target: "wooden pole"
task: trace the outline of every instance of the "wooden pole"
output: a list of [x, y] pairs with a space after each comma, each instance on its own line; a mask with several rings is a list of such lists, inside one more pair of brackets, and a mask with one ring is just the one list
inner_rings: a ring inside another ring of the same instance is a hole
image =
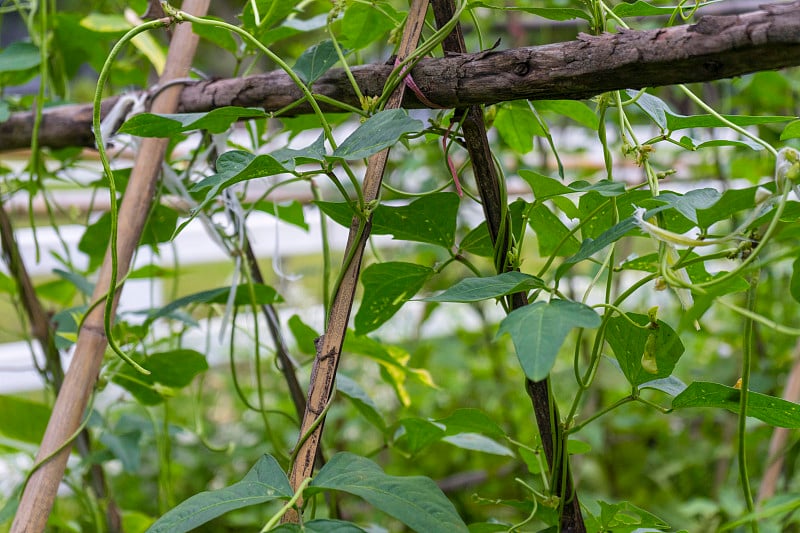
[[[100, 305], [89, 313], [79, 333], [74, 356], [57, 399], [36, 459], [37, 464], [64, 447], [34, 472], [25, 488], [10, 533], [39, 533], [44, 530], [62, 478], [71, 449], [70, 439], [80, 425], [89, 399], [97, 379], [107, 345], [103, 324], [104, 307]], [[157, 181], [167, 145], [168, 139], [144, 139], [134, 165], [128, 186], [120, 207], [118, 241], [119, 279], [126, 275], [150, 210]], [[171, 42], [165, 67], [159, 83], [187, 76], [196, 49], [198, 38], [192, 32], [191, 24], [177, 27]], [[163, 91], [153, 102], [152, 111], [156, 113], [175, 112], [182, 87], [176, 86]], [[111, 274], [110, 252], [107, 252], [92, 299], [96, 302], [108, 293]], [[184, 5], [184, 11], [201, 16], [207, 12], [209, 0], [187, 0]]]
[[[370, 220], [362, 230], [362, 221], [354, 217], [350, 230], [345, 256], [351, 259], [343, 266], [345, 273], [334, 297], [326, 330], [318, 349], [312, 370], [307, 403], [301, 427], [296, 458], [291, 468], [290, 480], [295, 491], [305, 478], [311, 477], [323, 430], [325, 411], [332, 394], [341, 353], [359, 275], [363, 252], [370, 233]], [[412, 0], [397, 57], [398, 62], [408, 57], [416, 47], [423, 28], [429, 0]], [[363, 185], [364, 203], [370, 203], [378, 198], [389, 153], [388, 147], [369, 158]], [[401, 82], [387, 102], [385, 109], [400, 108], [406, 85]], [[284, 517], [284, 522], [298, 522], [300, 516], [294, 511], [289, 511]]]

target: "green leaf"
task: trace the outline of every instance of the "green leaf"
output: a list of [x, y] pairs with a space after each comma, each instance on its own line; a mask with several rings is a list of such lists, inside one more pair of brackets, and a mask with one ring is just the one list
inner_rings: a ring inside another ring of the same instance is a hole
[[404, 109], [391, 109], [378, 112], [357, 128], [348, 138], [343, 141], [333, 153], [333, 157], [349, 160], [354, 160], [366, 158], [396, 143], [405, 135], [418, 132], [424, 128], [421, 121], [410, 118]]
[[755, 204], [755, 195], [758, 187], [750, 187], [745, 189], [729, 189], [722, 193], [721, 197], [712, 205], [707, 208], [696, 208], [696, 214], [698, 225], [702, 228], [707, 228], [714, 223], [728, 218], [732, 215], [743, 210], [752, 209]]
[[266, 118], [267, 116], [263, 109], [226, 106], [203, 113], [161, 114], [144, 113], [135, 115], [125, 122], [119, 129], [117, 133], [125, 133], [141, 137], [171, 137], [186, 132], [196, 130], [206, 130], [214, 134], [221, 133], [227, 130], [234, 123], [242, 119], [261, 118]]
[[356, 409], [374, 426], [385, 433], [386, 429], [386, 425], [382, 415], [373, 401], [361, 387], [352, 379], [340, 373], [337, 374], [336, 383], [337, 390], [351, 401]]
[[445, 436], [445, 432], [441, 425], [426, 419], [416, 418], [408, 418], [400, 420], [397, 424], [399, 427], [395, 435], [395, 444], [410, 455], [415, 455], [428, 446], [440, 440]]
[[550, 111], [562, 116], [570, 118], [576, 122], [596, 132], [600, 124], [597, 114], [588, 106], [584, 102], [569, 100], [547, 100], [545, 101], [536, 101], [533, 105], [539, 111]]
[[[103, 260], [110, 240], [111, 226], [111, 218], [110, 213], [106, 212], [98, 219], [87, 227], [78, 244], [78, 249], [89, 257], [90, 261], [89, 271], [94, 270]], [[178, 217], [178, 212], [169, 207], [161, 205], [154, 205], [142, 233], [139, 245], [153, 245], [169, 241], [177, 223]]]
[[268, 46], [278, 41], [292, 37], [303, 33], [307, 33], [324, 28], [327, 22], [327, 13], [323, 13], [306, 19], [294, 18], [290, 18], [283, 21], [281, 25], [263, 33], [260, 40], [263, 44]]
[[129, 365], [125, 365], [111, 380], [126, 389], [143, 405], [157, 405], [174, 394], [173, 389], [179, 389], [188, 386], [197, 375], [207, 370], [208, 365], [204, 355], [193, 350], [185, 349], [156, 353], [137, 361], [150, 371], [150, 375], [143, 375]]
[[[672, 409], [696, 407], [706, 407], [723, 408], [735, 413], [739, 413], [740, 401], [740, 390], [717, 383], [707, 382], [693, 382], [679, 395], [672, 400]], [[747, 416], [756, 418], [772, 426], [794, 429], [800, 428], [800, 405], [775, 397], [751, 391], [748, 398]]]
[[580, 248], [577, 253], [568, 258], [559, 266], [556, 277], [559, 278], [573, 265], [584, 260], [601, 251], [627, 234], [635, 229], [636, 225], [633, 218], [629, 217], [606, 231], [595, 239], [588, 238], [582, 242]]
[[393, 387], [399, 401], [405, 406], [411, 405], [411, 398], [405, 386], [408, 377], [428, 387], [436, 387], [428, 370], [410, 367], [409, 362], [411, 357], [407, 350], [401, 347], [379, 342], [368, 337], [348, 333], [345, 339], [343, 351], [366, 356], [381, 365], [381, 374], [385, 381]]
[[273, 533], [367, 533], [365, 530], [355, 524], [339, 520], [327, 519], [315, 519], [317, 520], [304, 521], [302, 525], [290, 523], [285, 523], [269, 531]]
[[[459, 199], [455, 193], [447, 192], [425, 195], [405, 206], [393, 206], [382, 204], [373, 211], [371, 233], [375, 235], [390, 234], [394, 239], [435, 244], [449, 249], [454, 245]], [[353, 212], [349, 205], [342, 203], [320, 202], [314, 202], [323, 212], [342, 226], [349, 227], [353, 217]]]
[[315, 355], [316, 353], [315, 341], [320, 335], [318, 332], [303, 322], [301, 318], [295, 314], [288, 320], [288, 325], [295, 339], [298, 349], [303, 353], [311, 355]]
[[[657, 97], [646, 92], [641, 92], [628, 89], [627, 94], [632, 98], [639, 95], [636, 101], [636, 105], [659, 126], [662, 131], [668, 128], [667, 114], [672, 112], [666, 102]], [[628, 4], [623, 4], [616, 6], [617, 8]]]
[[592, 448], [590, 444], [580, 440], [571, 438], [568, 440], [567, 447], [568, 453], [571, 455], [580, 455], [585, 454], [590, 452]]
[[513, 311], [501, 322], [497, 336], [507, 333], [511, 335], [519, 360], [526, 375], [531, 380], [538, 381], [547, 377], [555, 362], [558, 352], [571, 329], [576, 327], [583, 328], [597, 328], [602, 320], [593, 309], [581, 303], [564, 300], [553, 300], [549, 302], [539, 301]]
[[326, 151], [324, 141], [324, 134], [321, 134], [313, 143], [306, 147], [298, 149], [283, 148], [273, 151], [270, 155], [278, 161], [284, 164], [295, 165], [299, 163], [320, 162], [324, 161], [326, 155]]
[[441, 440], [459, 448], [468, 450], [477, 451], [494, 455], [515, 457], [514, 452], [490, 438], [477, 433], [460, 433], [455, 435], [445, 436]]
[[533, 151], [533, 137], [538, 136], [545, 136], [546, 132], [542, 128], [531, 110], [527, 101], [515, 101], [507, 104], [500, 105], [494, 121], [494, 125], [502, 139], [508, 144], [510, 148], [519, 154], [525, 154]]
[[348, 6], [341, 23], [341, 33], [343, 42], [356, 49], [362, 49], [382, 37], [395, 28], [402, 18], [388, 2], [373, 3], [371, 4], [354, 3]]
[[[237, 54], [238, 45], [231, 32], [227, 29], [221, 27], [204, 24], [196, 24], [192, 23], [192, 31], [198, 36], [209, 41], [219, 47], [233, 54]], [[205, 20], [214, 20], [220, 22], [224, 22], [224, 20], [218, 17], [206, 16]]]
[[613, 13], [622, 18], [631, 17], [658, 16], [659, 15], [670, 15], [677, 8], [670, 6], [655, 6], [642, 0], [637, 0], [634, 2], [623, 2], [613, 7]]
[[437, 302], [473, 302], [496, 298], [519, 292], [544, 288], [545, 284], [540, 278], [519, 272], [513, 271], [498, 275], [479, 278], [467, 278], [460, 281], [440, 294], [422, 299], [422, 301]]
[[503, 2], [497, 0], [493, 1], [473, 1], [469, 2], [469, 8], [482, 7], [491, 9], [506, 10], [518, 10], [551, 20], [558, 21], [564, 21], [578, 18], [590, 20], [590, 16], [585, 12], [581, 10], [573, 8], [548, 8], [526, 7], [508, 6]]
[[628, 502], [622, 502], [614, 504], [610, 504], [602, 501], [598, 501], [601, 510], [600, 521], [604, 531], [612, 531], [615, 533], [628, 533], [650, 531], [660, 531], [669, 528], [669, 524], [652, 514]]
[[141, 462], [141, 443], [142, 431], [137, 429], [118, 434], [104, 430], [100, 435], [100, 440], [122, 464], [124, 471], [135, 475], [139, 470]]
[[[728, 127], [714, 115], [697, 115], [687, 116], [666, 112], [667, 124], [668, 131], [677, 131], [682, 129], [697, 128]], [[727, 120], [739, 126], [745, 126], [786, 122], [797, 118], [790, 116], [756, 116], [734, 115], [721, 115]]]
[[[304, 83], [310, 86], [339, 61], [339, 57], [331, 40], [327, 40], [312, 46], [302, 53], [296, 62], [292, 69]], [[351, 51], [343, 48], [342, 53], [345, 58]]]
[[357, 335], [362, 335], [374, 330], [391, 318], [400, 308], [407, 301], [415, 295], [434, 272], [431, 268], [411, 263], [397, 262], [386, 262], [371, 265], [362, 272], [362, 283], [364, 287], [364, 294], [354, 322]]
[[687, 388], [686, 384], [674, 376], [670, 376], [666, 378], [657, 379], [643, 383], [638, 387], [641, 389], [652, 389], [661, 391], [673, 397], [677, 396], [683, 392]]
[[0, 433], [8, 438], [28, 443], [37, 444], [41, 442], [51, 414], [51, 409], [46, 405], [21, 398], [5, 395], [0, 395]]
[[57, 275], [70, 283], [85, 295], [90, 296], [94, 290], [94, 284], [85, 277], [74, 272], [70, 272], [59, 269], [53, 269], [53, 273]]
[[484, 221], [473, 229], [463, 238], [459, 244], [460, 251], [474, 254], [481, 257], [493, 257], [494, 253], [494, 248], [488, 231], [486, 222]]
[[255, 156], [251, 153], [240, 150], [233, 150], [223, 154], [217, 159], [216, 166], [217, 173], [207, 177], [197, 183], [191, 188], [192, 193], [206, 188], [210, 188], [201, 204], [193, 209], [193, 213], [200, 211], [211, 201], [217, 197], [221, 191], [236, 183], [253, 179], [280, 174], [292, 171], [270, 155], [263, 155]]
[[576, 238], [558, 217], [546, 205], [538, 204], [529, 211], [529, 223], [536, 233], [539, 255], [545, 257], [555, 254], [561, 256], [567, 256], [575, 254], [579, 250], [580, 244]]
[[530, 170], [520, 170], [519, 175], [528, 183], [532, 190], [536, 201], [540, 202], [546, 199], [554, 196], [558, 196], [575, 192], [573, 189], [564, 185], [558, 180], [538, 173]]
[[[297, 5], [297, 1], [275, 0], [255, 0], [255, 2], [249, 1], [245, 3], [240, 17], [242, 21], [244, 28], [255, 35], [260, 41], [260, 37], [276, 24], [283, 21], [289, 15], [294, 12]], [[260, 16], [259, 20], [256, 20], [253, 7], [254, 3]]]
[[[657, 328], [653, 329], [648, 328], [644, 329], [633, 326], [624, 316], [613, 316], [608, 320], [606, 330], [606, 340], [613, 350], [622, 371], [630, 383], [635, 386], [670, 376], [677, 362], [684, 352], [684, 347], [675, 331], [667, 324], [660, 320], [657, 321]], [[646, 350], [654, 350], [654, 354], [656, 371], [647, 371], [643, 366], [642, 361]], [[640, 314], [627, 313], [627, 317], [635, 323], [645, 326], [650, 323], [648, 316]]]
[[800, 302], [800, 256], [794, 262], [792, 268], [792, 272], [790, 284], [790, 292], [793, 298], [798, 302]]
[[786, 140], [800, 137], [800, 120], [794, 120], [787, 125], [781, 133], [780, 140]]
[[764, 150], [764, 146], [746, 137], [742, 137], [739, 139], [717, 139], [706, 141], [699, 141], [687, 136], [682, 136], [678, 142], [683, 147], [689, 150], [693, 151], [709, 147], [731, 146], [736, 147], [747, 148], [758, 151]]
[[[221, 287], [219, 288], [194, 293], [175, 300], [161, 308], [148, 312], [148, 323], [162, 317], [168, 316], [178, 309], [191, 305], [202, 304], [224, 304], [228, 302], [231, 287]], [[235, 295], [233, 301], [233, 305], [249, 305], [253, 303], [259, 305], [273, 304], [283, 300], [272, 287], [260, 284], [238, 285], [235, 290]]]
[[119, 33], [128, 31], [132, 26], [123, 15], [92, 13], [80, 20], [80, 25], [94, 32], [103, 33]]
[[[758, 510], [744, 515], [733, 521], [723, 524], [717, 531], [722, 532], [734, 529], [740, 526], [746, 526], [748, 523], [753, 522], [766, 525], [765, 519], [772, 517], [784, 516], [788, 519], [790, 513], [800, 508], [800, 494], [779, 494], [759, 504]], [[791, 520], [796, 523], [796, 519]]]
[[[483, 257], [494, 257], [494, 247], [488, 231], [486, 222], [484, 221], [471, 231], [465, 237], [460, 246], [463, 251], [467, 251]], [[530, 205], [521, 198], [516, 200], [509, 205], [508, 212], [511, 219], [512, 232], [516, 240], [519, 241], [524, 230], [525, 226], [522, 221], [523, 214]]]
[[456, 193], [444, 192], [423, 196], [407, 205], [395, 207], [382, 204], [374, 213], [372, 231], [392, 235], [394, 239], [435, 244], [449, 249], [454, 245], [458, 206], [460, 201]]
[[500, 426], [496, 423], [483, 411], [473, 408], [462, 408], [456, 410], [449, 416], [436, 420], [436, 422], [445, 426], [446, 435], [456, 435], [462, 433], [477, 433], [500, 439], [504, 438], [506, 434]]
[[498, 533], [502, 532], [504, 533], [508, 532], [512, 525], [507, 523], [492, 521], [494, 522], [474, 522], [469, 524], [469, 533]]
[[7, 294], [12, 295], [16, 294], [17, 290], [17, 286], [15, 281], [9, 276], [1, 272], [0, 273], [0, 291]]
[[146, 533], [185, 533], [230, 511], [271, 501], [280, 498], [289, 499], [294, 493], [286, 476], [277, 461], [271, 455], [263, 455], [241, 481], [225, 488], [203, 492], [189, 498], [162, 516], [148, 529]]
[[29, 70], [39, 66], [41, 62], [41, 56], [39, 48], [35, 45], [31, 43], [18, 41], [11, 44], [0, 52], [0, 73], [12, 72]]
[[591, 183], [581, 180], [568, 184], [571, 190], [584, 192], [595, 191], [604, 197], [612, 197], [619, 196], [626, 193], [625, 184], [621, 182], [617, 182], [608, 180], [601, 180], [595, 183]]
[[399, 477], [385, 474], [378, 465], [367, 459], [347, 452], [337, 454], [321, 469], [308, 488], [309, 494], [323, 490], [338, 490], [361, 497], [376, 508], [394, 517], [415, 531], [427, 533], [466, 533], [468, 529], [450, 502], [431, 479], [424, 477]]
[[715, 189], [707, 188], [688, 191], [685, 195], [682, 195], [671, 192], [665, 192], [656, 197], [656, 200], [663, 201], [678, 211], [684, 216], [696, 224], [698, 224], [697, 211], [702, 210], [709, 209], [719, 201], [721, 197], [720, 193]]

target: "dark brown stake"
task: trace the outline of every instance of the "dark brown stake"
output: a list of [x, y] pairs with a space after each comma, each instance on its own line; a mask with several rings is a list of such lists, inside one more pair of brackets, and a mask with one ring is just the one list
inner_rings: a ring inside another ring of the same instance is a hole
[[[574, 490], [567, 456], [561, 445], [563, 438], [558, 411], [552, 396], [549, 379], [536, 382], [526, 379], [526, 390], [531, 400], [548, 464], [551, 470], [554, 491], [565, 498], [561, 520], [561, 531], [569, 533], [582, 533], [586, 530], [580, 510], [579, 502]], [[486, 133], [482, 108], [476, 105], [466, 108], [462, 128], [492, 241], [496, 246], [499, 239], [501, 257], [505, 257], [509, 249], [508, 231], [503, 231], [502, 213], [505, 202]], [[437, 25], [441, 27], [454, 16], [455, 8], [453, 0], [433, 0], [432, 5]], [[458, 23], [454, 30], [442, 43], [445, 52], [464, 54], [466, 49], [461, 27]], [[526, 293], [516, 293], [510, 298], [512, 310], [528, 305]]]

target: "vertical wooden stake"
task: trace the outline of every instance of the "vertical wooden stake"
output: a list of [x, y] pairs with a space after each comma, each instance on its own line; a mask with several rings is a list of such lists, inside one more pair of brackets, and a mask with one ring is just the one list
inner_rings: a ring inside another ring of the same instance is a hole
[[[78, 428], [97, 379], [107, 345], [103, 324], [103, 305], [96, 307], [86, 318], [79, 334], [73, 359], [56, 402], [36, 459], [37, 464], [63, 446]], [[118, 239], [119, 279], [123, 278], [128, 270], [151, 206], [168, 139], [143, 139], [119, 213], [120, 218]], [[25, 488], [10, 533], [39, 533], [44, 530], [72, 447], [70, 443], [34, 472]], [[177, 27], [172, 39], [164, 71], [159, 82], [163, 84], [170, 80], [187, 76], [197, 45], [198, 37], [194, 35], [190, 23]], [[180, 85], [164, 90], [154, 101], [152, 108], [153, 113], [170, 113], [175, 111], [181, 91]], [[110, 253], [106, 253], [93, 296], [94, 301], [103, 298], [108, 291], [111, 272]], [[185, 0], [184, 11], [200, 16], [206, 13], [210, 0]]]
[[[336, 374], [359, 275], [363, 252], [371, 230], [369, 221], [358, 239], [360, 220], [354, 218], [350, 229], [345, 258], [353, 251], [352, 259], [344, 266], [346, 270], [341, 283], [334, 297], [326, 330], [313, 365], [307, 403], [300, 431], [299, 449], [290, 473], [290, 481], [295, 491], [303, 480], [311, 476], [324, 425], [324, 412], [333, 391]], [[410, 8], [398, 54], [398, 60], [402, 61], [410, 55], [416, 47], [423, 28], [429, 0], [413, 0]], [[367, 204], [378, 198], [389, 153], [389, 147], [369, 157], [363, 185], [364, 200]], [[406, 84], [401, 83], [386, 103], [385, 109], [400, 108]], [[284, 517], [284, 522], [296, 522], [300, 519], [296, 512], [290, 511]]]
[[[577, 496], [574, 490], [567, 454], [563, 449], [557, 457], [556, 451], [561, 449], [563, 437], [558, 411], [551, 397], [550, 382], [547, 378], [537, 382], [526, 380], [525, 387], [532, 404], [547, 461], [554, 479], [554, 491], [565, 496], [560, 525], [564, 533], [582, 533], [586, 531]], [[509, 249], [508, 231], [501, 231], [503, 211], [505, 202], [489, 144], [481, 106], [471, 106], [465, 110], [466, 115], [462, 124], [462, 129], [471, 161], [492, 243], [499, 246], [503, 254]], [[437, 24], [440, 28], [455, 15], [454, 0], [433, 0], [432, 5]], [[442, 43], [445, 52], [467, 53], [460, 23], [453, 30]], [[517, 309], [528, 304], [525, 293], [516, 293], [510, 297], [511, 309]]]

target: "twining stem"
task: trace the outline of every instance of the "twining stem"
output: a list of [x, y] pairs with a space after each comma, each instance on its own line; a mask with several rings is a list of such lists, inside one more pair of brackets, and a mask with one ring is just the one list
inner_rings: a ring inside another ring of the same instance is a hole
[[297, 488], [293, 496], [264, 526], [261, 530], [262, 533], [272, 530], [274, 526], [278, 523], [283, 515], [295, 506], [302, 497], [303, 492], [311, 481], [311, 478], [306, 478]]
[[105, 148], [105, 141], [102, 137], [101, 124], [101, 104], [104, 87], [111, 70], [111, 66], [119, 52], [137, 35], [150, 30], [167, 26], [171, 24], [171, 19], [163, 18], [147, 22], [130, 30], [116, 43], [107, 57], [98, 77], [93, 103], [93, 128], [96, 139], [98, 154], [105, 173], [109, 182], [110, 208], [110, 237], [109, 242], [111, 265], [109, 288], [105, 298], [104, 327], [109, 346], [114, 353], [138, 371], [144, 374], [150, 373], [121, 350], [113, 336], [111, 321], [113, 316], [119, 265], [117, 241], [118, 235], [118, 222], [119, 214], [116, 183]]
[[[753, 343], [753, 331], [754, 321], [751, 316], [746, 316], [744, 324], [743, 355], [742, 360], [741, 381], [740, 402], [738, 418], [738, 456], [739, 476], [748, 513], [752, 514], [755, 509], [747, 465], [746, 447], [747, 441], [746, 426]], [[749, 311], [753, 312], [756, 304], [757, 289], [760, 273], [758, 270], [751, 275], [750, 286], [747, 292], [747, 301], [746, 306]], [[759, 529], [757, 519], [750, 522], [752, 533], [758, 533]]]

